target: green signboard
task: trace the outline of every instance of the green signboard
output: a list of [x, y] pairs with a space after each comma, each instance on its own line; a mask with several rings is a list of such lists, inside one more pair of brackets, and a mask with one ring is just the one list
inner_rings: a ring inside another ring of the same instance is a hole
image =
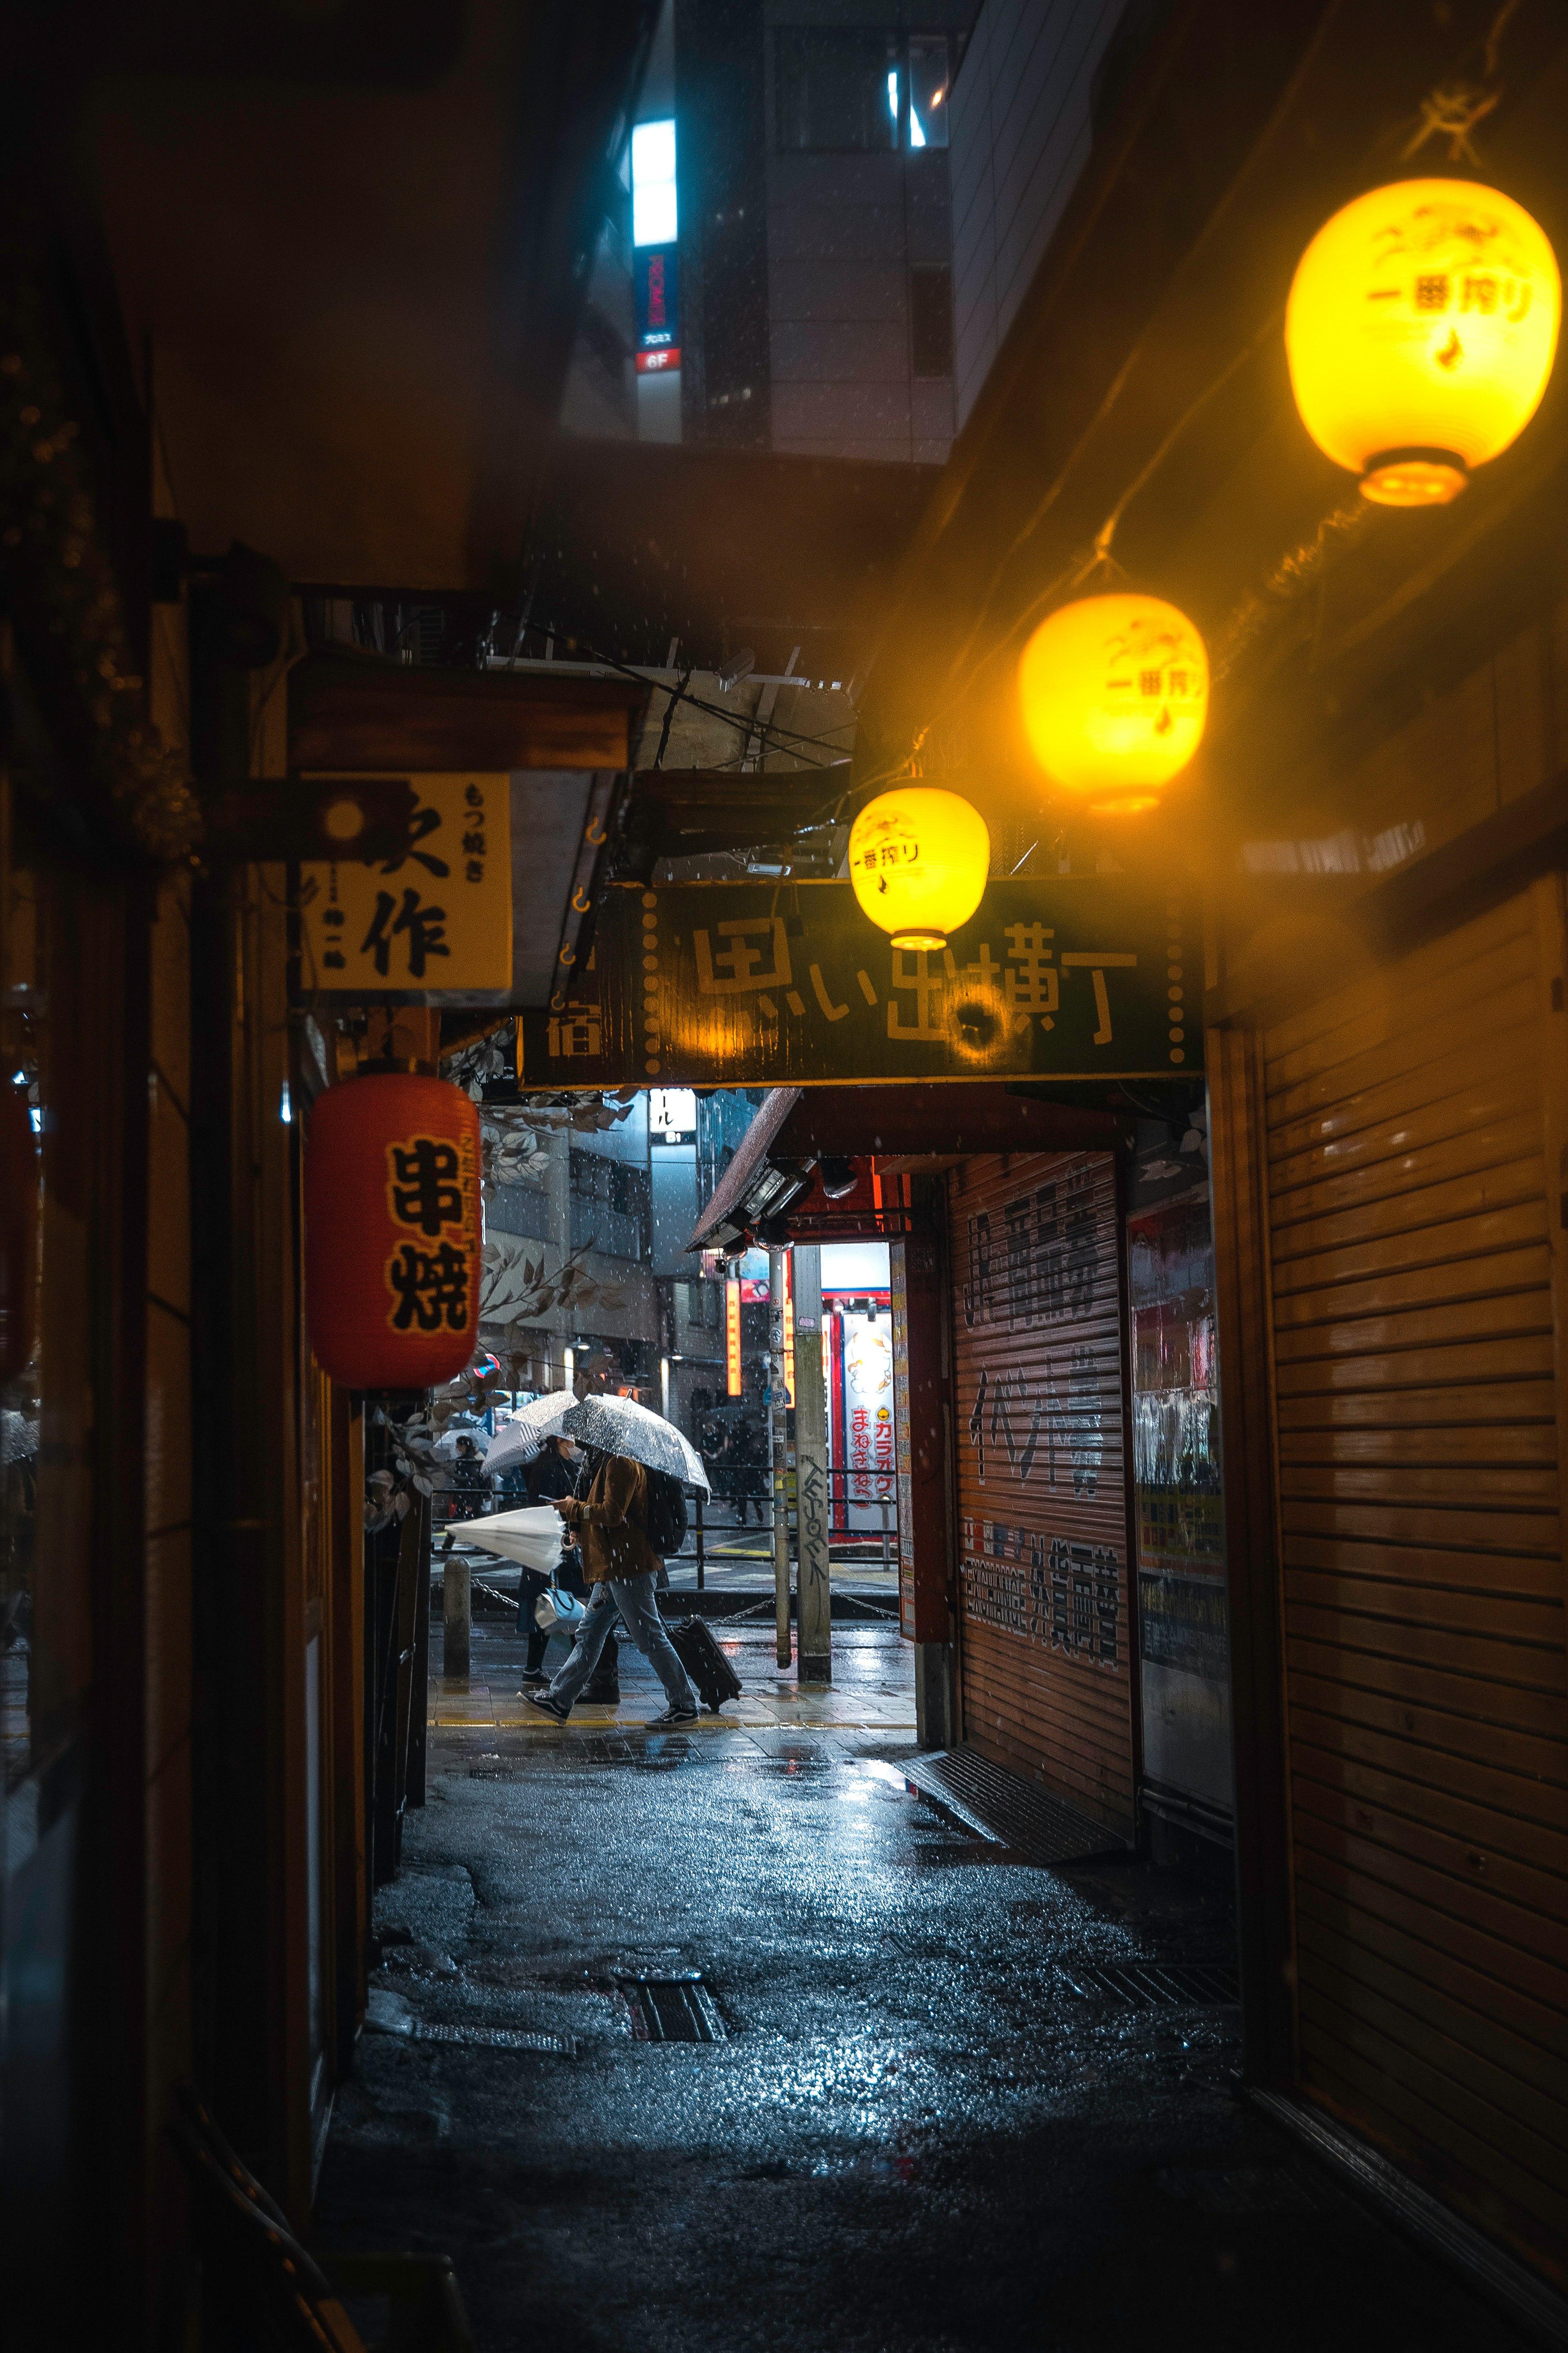
[[592, 959], [550, 1008], [520, 1016], [520, 1079], [522, 1087], [663, 1085], [740, 1086], [910, 1080], [1153, 1078], [1191, 1074], [1202, 1068], [1197, 917], [1177, 890], [1096, 876], [991, 883], [977, 913], [940, 952], [899, 951], [861, 913], [848, 881], [679, 883], [657, 889], [616, 886], [600, 912]]

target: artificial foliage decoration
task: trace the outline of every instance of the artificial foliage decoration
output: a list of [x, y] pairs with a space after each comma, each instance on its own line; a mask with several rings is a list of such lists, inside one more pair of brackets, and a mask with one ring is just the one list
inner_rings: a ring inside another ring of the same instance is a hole
[[942, 950], [950, 934], [970, 919], [983, 898], [990, 865], [990, 837], [983, 818], [963, 797], [937, 787], [908, 783], [878, 796], [856, 816], [848, 846], [848, 871], [858, 902], [868, 917], [890, 936], [895, 949]]
[[1561, 281], [1552, 245], [1533, 217], [1505, 194], [1468, 181], [1426, 177], [1383, 186], [1353, 199], [1319, 229], [1298, 264], [1286, 311], [1285, 341], [1293, 393], [1306, 430], [1329, 457], [1359, 475], [1365, 498], [1388, 506], [1426, 506], [1447, 502], [1463, 491], [1474, 470], [1505, 450], [1532, 417], [1552, 373], [1561, 314]]
[[1057, 787], [1100, 815], [1132, 815], [1149, 809], [1194, 756], [1206, 724], [1209, 681], [1206, 649], [1197, 629], [1176, 607], [1152, 596], [1116, 592], [1079, 600], [1051, 613], [1031, 636], [1020, 660], [1018, 681], [1023, 724], [1034, 754]]
[[372, 1071], [331, 1087], [312, 1107], [304, 1172], [306, 1309], [311, 1348], [323, 1369], [344, 1387], [364, 1390], [419, 1389], [455, 1377], [467, 1368], [478, 1337], [481, 1259], [479, 1115], [467, 1095], [442, 1080], [407, 1071]]
[[123, 837], [141, 856], [166, 864], [189, 860], [200, 842], [204, 817], [183, 755], [167, 748], [147, 713], [145, 683], [133, 664], [114, 569], [100, 539], [89, 473], [41, 323], [34, 286], [37, 258], [15, 237], [0, 248], [0, 281], [7, 290], [0, 307], [0, 579], [29, 673], [41, 694], [67, 700], [79, 723], [67, 753], [80, 752]]
[[552, 1267], [552, 1253], [543, 1244], [532, 1244], [505, 1233], [489, 1233], [483, 1250], [479, 1313], [481, 1324], [504, 1330], [539, 1323], [559, 1309], [584, 1318], [597, 1311], [618, 1312], [626, 1303], [621, 1285], [602, 1281], [588, 1272], [585, 1261], [595, 1248], [595, 1237], [575, 1247]]

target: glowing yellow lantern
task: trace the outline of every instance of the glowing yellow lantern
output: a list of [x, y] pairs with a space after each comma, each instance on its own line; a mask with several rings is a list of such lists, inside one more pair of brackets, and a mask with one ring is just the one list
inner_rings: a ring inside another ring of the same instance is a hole
[[990, 838], [980, 814], [962, 797], [942, 789], [910, 784], [884, 793], [868, 804], [854, 820], [848, 848], [849, 872], [859, 905], [877, 925], [891, 934], [894, 948], [937, 951], [946, 945], [948, 934], [966, 922], [981, 902], [990, 868]]
[[1510, 197], [1459, 179], [1419, 179], [1391, 185], [1357, 198], [1324, 224], [1301, 258], [1289, 296], [1285, 329], [1287, 357], [1297, 406], [1310, 436], [1330, 458], [1359, 473], [1363, 494], [1381, 504], [1419, 506], [1447, 502], [1464, 490], [1471, 471], [1509, 447], [1534, 414], [1552, 372], [1560, 321], [1561, 284], [1552, 248], [1536, 221]]
[[1162, 790], [1189, 764], [1201, 740], [1208, 713], [1208, 663], [1202, 637], [1178, 608], [1150, 596], [1120, 593], [1083, 599], [1058, 609], [1035, 630], [1019, 662], [1019, 687], [1025, 729], [1034, 754], [1058, 788], [1085, 801], [1099, 813], [1130, 815], [1154, 806]]

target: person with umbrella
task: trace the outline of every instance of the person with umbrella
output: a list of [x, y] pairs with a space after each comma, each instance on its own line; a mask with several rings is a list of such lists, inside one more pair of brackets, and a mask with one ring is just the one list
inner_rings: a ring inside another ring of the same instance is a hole
[[699, 1715], [699, 1699], [664, 1628], [656, 1599], [657, 1580], [664, 1564], [649, 1537], [650, 1472], [707, 1483], [700, 1461], [671, 1424], [627, 1398], [589, 1396], [563, 1419], [563, 1430], [588, 1446], [592, 1473], [585, 1495], [554, 1499], [554, 1507], [580, 1540], [590, 1599], [568, 1659], [545, 1691], [524, 1694], [530, 1704], [563, 1723], [590, 1679], [618, 1611], [635, 1642], [658, 1674], [668, 1705], [654, 1724], [668, 1726], [693, 1722]]
[[[581, 1466], [574, 1441], [564, 1435], [545, 1439], [538, 1454], [520, 1472], [530, 1504], [536, 1506], [574, 1497], [579, 1490]], [[534, 1619], [535, 1605], [552, 1579], [524, 1568], [520, 1578], [519, 1630], [527, 1634], [528, 1645], [522, 1688], [543, 1688], [552, 1680], [542, 1670], [549, 1636]], [[619, 1698], [617, 1646], [613, 1630], [605, 1640], [597, 1667], [583, 1696], [594, 1704], [616, 1704]], [[579, 1599], [586, 1599], [579, 1550], [569, 1546], [552, 1580], [560, 1588]]]
[[[512, 1414], [498, 1430], [484, 1461], [487, 1472], [520, 1479], [531, 1507], [574, 1495], [581, 1483], [576, 1446], [563, 1431], [563, 1421], [577, 1404], [574, 1390], [568, 1388], [542, 1395]], [[522, 1686], [540, 1689], [551, 1680], [542, 1671], [549, 1636], [532, 1615], [541, 1594], [551, 1582], [579, 1599], [585, 1595], [578, 1551], [571, 1546], [549, 1577], [525, 1567], [519, 1582], [518, 1631], [528, 1640]], [[608, 1638], [588, 1698], [611, 1704], [618, 1700], [617, 1651], [613, 1636]]]
[[515, 1411], [499, 1426], [485, 1457], [486, 1470], [496, 1474], [526, 1465], [536, 1458], [545, 1441], [560, 1436], [564, 1417], [575, 1408], [576, 1400], [574, 1391], [569, 1388], [541, 1395]]

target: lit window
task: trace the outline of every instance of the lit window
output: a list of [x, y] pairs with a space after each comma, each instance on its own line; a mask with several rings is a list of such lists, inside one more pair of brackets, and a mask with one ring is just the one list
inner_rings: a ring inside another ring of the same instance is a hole
[[672, 119], [636, 125], [632, 133], [631, 156], [634, 244], [639, 247], [671, 244], [677, 241], [678, 225], [676, 174], [676, 125]]
[[776, 142], [784, 149], [826, 151], [946, 148], [948, 91], [958, 46], [944, 34], [910, 37], [858, 29], [789, 27], [775, 33]]
[[943, 148], [948, 145], [948, 88], [951, 79], [951, 48], [946, 35], [910, 37], [909, 45], [909, 146]]

